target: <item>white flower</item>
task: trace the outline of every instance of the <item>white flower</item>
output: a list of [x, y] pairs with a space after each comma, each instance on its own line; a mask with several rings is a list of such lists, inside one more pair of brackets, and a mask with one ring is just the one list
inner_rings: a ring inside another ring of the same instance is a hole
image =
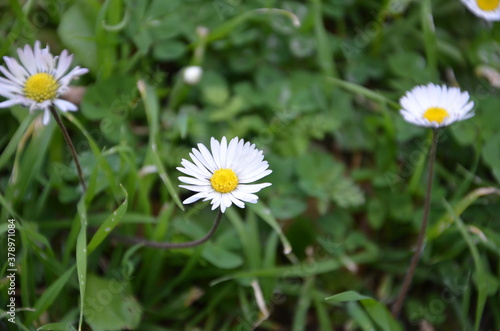
[[201, 67], [197, 66], [190, 66], [186, 68], [185, 68], [183, 72], [183, 78], [185, 83], [190, 85], [194, 85], [198, 84], [201, 78], [203, 73], [203, 69]]
[[467, 119], [475, 115], [472, 109], [474, 105], [467, 92], [461, 92], [459, 88], [453, 87], [440, 86], [433, 84], [429, 84], [425, 86], [417, 86], [407, 93], [399, 100], [402, 107], [400, 111], [405, 120], [416, 125], [435, 128], [447, 126], [455, 122]]
[[181, 163], [184, 167], [176, 168], [181, 172], [191, 177], [179, 177], [180, 181], [190, 185], [178, 185], [182, 187], [197, 193], [185, 200], [183, 204], [189, 204], [201, 199], [205, 201], [211, 200], [212, 211], [220, 206], [222, 213], [233, 203], [240, 208], [245, 208], [244, 202], [256, 203], [259, 197], [254, 194], [271, 183], [249, 184], [268, 175], [273, 171], [267, 169], [269, 165], [267, 161], [263, 161], [263, 152], [255, 148], [255, 144], [245, 143], [243, 139], [233, 138], [228, 145], [224, 136], [220, 142], [211, 137], [211, 152], [202, 144], [198, 144], [198, 149], [193, 148], [190, 156], [194, 163], [183, 159]]
[[8, 99], [4, 102], [0, 102], [0, 108], [6, 108], [18, 104], [28, 107], [32, 111], [39, 109], [44, 110], [43, 119], [43, 124], [46, 125], [50, 119], [50, 114], [49, 109], [53, 104], [62, 111], [77, 111], [77, 106], [70, 102], [59, 98], [68, 88], [70, 81], [75, 78], [88, 72], [88, 69], [77, 66], [67, 73], [73, 58], [65, 49], [59, 56], [53, 56], [49, 51], [49, 47], [41, 49], [39, 41], [36, 41], [33, 49], [27, 45], [22, 49], [17, 50], [20, 62], [20, 65], [15, 58], [4, 56], [3, 58], [7, 67], [0, 66], [0, 71], [6, 78], [0, 77], [0, 95]]
[[466, 6], [469, 10], [477, 16], [489, 21], [500, 21], [500, 0], [461, 0]]

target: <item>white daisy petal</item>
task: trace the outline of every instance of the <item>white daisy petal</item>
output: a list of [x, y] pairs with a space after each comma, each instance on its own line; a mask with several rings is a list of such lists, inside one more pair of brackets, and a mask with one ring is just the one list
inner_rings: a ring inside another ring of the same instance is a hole
[[210, 142], [212, 155], [216, 165], [216, 169], [221, 169], [222, 167], [220, 161], [220, 145], [218, 141], [214, 138], [212, 137]]
[[236, 154], [238, 143], [238, 137], [235, 137], [229, 142], [226, 159], [226, 167], [231, 168], [232, 165], [238, 155]]
[[18, 99], [12, 99], [1, 102], [0, 103], [0, 108], [7, 108], [17, 104], [20, 104], [22, 101]]
[[243, 202], [235, 197], [233, 194], [229, 194], [228, 196], [232, 203], [233, 203], [240, 208], [244, 208], [245, 206], [244, 202]]
[[188, 198], [183, 201], [183, 204], [189, 204], [197, 201], [205, 197], [205, 193], [198, 193]]
[[72, 61], [73, 55], [68, 55], [68, 52], [65, 50], [63, 50], [59, 57], [58, 61], [58, 65], [54, 75], [55, 75], [56, 79], [59, 79], [68, 69]]
[[211, 186], [190, 185], [180, 185], [178, 186], [189, 190], [190, 190], [194, 192], [209, 192], [212, 190]]
[[33, 48], [26, 44], [23, 49], [17, 49], [18, 59], [6, 57], [3, 58], [7, 67], [0, 66], [0, 72], [6, 78], [0, 77], [0, 83], [1, 95], [9, 100], [0, 103], [5, 107], [18, 104], [28, 107], [31, 111], [40, 110], [44, 111], [42, 122], [46, 125], [50, 119], [49, 107], [55, 106], [62, 111], [75, 111], [79, 108], [74, 104], [68, 101], [57, 98], [66, 91], [71, 80], [88, 72], [86, 68], [75, 67], [68, 74], [64, 75], [71, 65], [72, 57], [67, 51], [63, 51], [60, 56], [54, 56], [51, 54], [48, 46], [42, 49], [40, 41], [36, 41]]
[[239, 190], [234, 190], [236, 191], [232, 192], [234, 196], [240, 200], [251, 203], [256, 203], [258, 199], [258, 196], [254, 194], [250, 193], [243, 192]]
[[42, 121], [43, 125], [47, 125], [49, 123], [50, 119], [50, 114], [49, 110], [46, 109], [43, 114], [43, 118]]
[[203, 181], [195, 178], [180, 176], [178, 179], [182, 182], [193, 185], [208, 185], [211, 183], [208, 181]]
[[254, 194], [271, 185], [271, 183], [249, 184], [270, 174], [268, 162], [264, 160], [263, 152], [257, 149], [254, 145], [237, 138], [230, 139], [229, 144], [224, 136], [219, 143], [214, 137], [210, 141], [211, 152], [202, 144], [198, 144], [198, 149], [193, 148], [189, 155], [193, 162], [183, 159], [181, 163], [183, 167], [176, 168], [187, 176], [180, 176], [179, 181], [186, 183], [179, 186], [197, 193], [184, 201], [185, 205], [203, 198], [204, 201], [210, 201], [213, 210], [220, 207], [222, 213], [233, 204], [241, 208], [245, 208], [245, 202], [256, 203], [259, 197]]
[[500, 3], [495, 1], [481, 0], [462, 0], [462, 3], [475, 15], [488, 21], [500, 21]]
[[17, 83], [17, 85], [22, 85], [22, 81], [21, 81], [17, 78], [9, 71], [2, 66], [0, 66], [0, 72], [8, 79], [12, 82], [15, 83]]
[[64, 112], [69, 111], [76, 111], [78, 110], [77, 106], [70, 102], [65, 100], [60, 99], [56, 99], [55, 98], [54, 103], [60, 110]]
[[190, 166], [191, 166], [197, 170], [201, 175], [208, 178], [211, 177], [211, 174], [209, 170], [207, 170], [211, 168], [210, 167], [208, 164], [206, 165], [197, 157], [192, 153], [189, 154], [189, 155], [193, 161], [196, 165], [196, 166], [191, 163], [190, 162]]
[[262, 183], [260, 184], [244, 184], [238, 185], [238, 191], [240, 191], [244, 193], [255, 193], [261, 190], [261, 189], [272, 185], [271, 183]]
[[220, 156], [219, 154], [220, 160], [221, 168], [225, 169], [227, 167], [226, 164], [227, 145], [226, 136], [221, 139], [220, 148], [219, 153], [220, 151]]
[[436, 128], [447, 126], [455, 122], [467, 119], [475, 115], [472, 110], [474, 105], [473, 101], [469, 101], [469, 94], [466, 92], [461, 92], [458, 88], [454, 87], [438, 86], [432, 83], [425, 86], [417, 86], [403, 96], [400, 100], [401, 109], [400, 113], [407, 122], [420, 126]]
[[[217, 166], [212, 155], [208, 149], [202, 144], [198, 144], [199, 151], [202, 155], [201, 159], [199, 158], [198, 158], [201, 162], [202, 158], [208, 166], [208, 170], [215, 171], [217, 168]], [[197, 152], [194, 148], [193, 150], [193, 154], [198, 157]]]
[[[200, 179], [206, 178], [210, 178], [211, 177], [211, 173], [203, 166], [198, 164], [198, 162], [195, 166], [194, 164], [184, 159], [180, 163], [185, 167], [184, 171], [180, 168], [176, 168], [180, 171], [188, 175], [196, 177]], [[191, 153], [190, 155], [192, 158], [194, 157]]]

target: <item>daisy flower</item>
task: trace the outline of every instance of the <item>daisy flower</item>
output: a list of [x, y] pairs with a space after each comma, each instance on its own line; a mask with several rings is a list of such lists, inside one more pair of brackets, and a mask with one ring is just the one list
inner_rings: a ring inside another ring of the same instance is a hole
[[416, 125], [435, 128], [447, 126], [455, 122], [467, 119], [475, 115], [472, 109], [474, 105], [467, 92], [461, 92], [459, 88], [453, 87], [440, 86], [433, 84], [429, 84], [425, 86], [417, 86], [403, 96], [400, 100], [400, 104], [403, 108], [400, 111], [405, 120]]
[[243, 139], [233, 138], [228, 145], [224, 136], [220, 143], [215, 138], [211, 138], [211, 152], [202, 144], [198, 144], [198, 149], [194, 148], [189, 155], [194, 163], [184, 159], [180, 163], [184, 166], [176, 168], [181, 172], [191, 177], [179, 177], [180, 181], [187, 184], [178, 186], [198, 193], [185, 200], [183, 204], [190, 204], [200, 199], [204, 201], [211, 200], [212, 211], [220, 206], [222, 213], [233, 204], [241, 208], [245, 207], [244, 202], [257, 203], [258, 196], [253, 194], [270, 185], [270, 183], [250, 184], [270, 174], [272, 171], [267, 169], [269, 165], [267, 161], [263, 161], [263, 152], [255, 148], [255, 144], [245, 143]]
[[500, 0], [461, 0], [466, 6], [469, 10], [477, 16], [482, 18], [488, 21], [500, 21]]
[[38, 110], [44, 110], [43, 119], [43, 124], [46, 125], [50, 119], [49, 107], [54, 105], [62, 111], [77, 111], [77, 106], [70, 102], [59, 98], [68, 88], [70, 81], [75, 78], [88, 72], [88, 69], [77, 66], [67, 73], [73, 58], [65, 49], [59, 56], [53, 56], [49, 51], [49, 47], [41, 49], [39, 41], [36, 41], [33, 49], [27, 45], [22, 49], [17, 50], [20, 62], [13, 58], [5, 56], [3, 58], [7, 67], [0, 66], [0, 71], [5, 77], [0, 77], [0, 95], [9, 100], [0, 103], [0, 108], [6, 108], [18, 104], [29, 107], [30, 111]]

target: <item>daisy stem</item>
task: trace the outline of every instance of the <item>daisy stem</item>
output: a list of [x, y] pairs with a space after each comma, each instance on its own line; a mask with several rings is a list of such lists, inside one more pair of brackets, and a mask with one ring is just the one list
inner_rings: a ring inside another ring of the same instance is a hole
[[83, 177], [83, 173], [80, 164], [76, 151], [66, 128], [57, 112], [53, 106], [52, 105], [49, 109], [55, 119], [61, 130], [64, 138], [66, 142], [74, 160], [77, 170], [80, 182], [84, 193], [86, 190], [86, 185]]
[[220, 224], [222, 217], [223, 213], [219, 210], [217, 215], [213, 223], [211, 228], [207, 234], [200, 239], [188, 242], [179, 243], [157, 242], [134, 237], [128, 237], [116, 235], [111, 236], [121, 242], [128, 244], [139, 244], [146, 247], [150, 247], [155, 248], [169, 250], [167, 249], [185, 248], [189, 248], [197, 246], [202, 244], [211, 239]]
[[418, 236], [416, 248], [399, 294], [395, 303], [392, 308], [392, 314], [396, 319], [398, 317], [414, 275], [415, 270], [419, 260], [425, 236], [430, 209], [431, 194], [433, 181], [433, 172], [435, 161], [438, 136], [438, 129], [433, 129], [432, 143], [431, 143], [429, 164], [428, 169], [428, 176], [426, 194], [424, 202], [424, 208], [421, 228]]

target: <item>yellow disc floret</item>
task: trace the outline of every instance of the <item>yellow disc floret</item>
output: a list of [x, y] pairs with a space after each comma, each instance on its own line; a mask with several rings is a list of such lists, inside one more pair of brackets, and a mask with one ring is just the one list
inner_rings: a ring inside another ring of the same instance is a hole
[[500, 0], [477, 0], [477, 4], [480, 9], [486, 11], [492, 11], [498, 8], [499, 6]]
[[214, 190], [221, 193], [228, 193], [232, 191], [237, 188], [238, 182], [238, 178], [235, 172], [231, 169], [220, 169], [216, 170], [210, 179], [211, 185]]
[[45, 73], [38, 73], [29, 77], [26, 81], [24, 88], [24, 93], [26, 97], [39, 103], [56, 98], [57, 94], [58, 87], [58, 83], [52, 75]]
[[431, 122], [436, 122], [440, 125], [449, 115], [449, 114], [445, 109], [438, 107], [432, 107], [427, 109], [423, 115], [423, 117], [430, 121]]

